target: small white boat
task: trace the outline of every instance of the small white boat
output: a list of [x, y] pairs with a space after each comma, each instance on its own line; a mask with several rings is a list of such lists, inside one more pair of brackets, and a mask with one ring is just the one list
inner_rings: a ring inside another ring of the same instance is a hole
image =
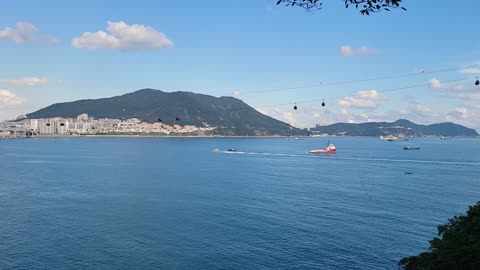
[[398, 140], [398, 137], [391, 135], [387, 135], [389, 136], [380, 136], [379, 139], [382, 140], [394, 141]]

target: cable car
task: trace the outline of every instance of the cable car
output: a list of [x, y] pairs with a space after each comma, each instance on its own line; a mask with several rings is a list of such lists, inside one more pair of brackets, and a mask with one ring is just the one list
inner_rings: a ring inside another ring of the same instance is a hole
[[476, 87], [477, 86], [480, 85], [480, 80], [479, 82], [478, 76], [475, 82]]
[[322, 105], [321, 103], [322, 107], [325, 107], [326, 103], [325, 105], [325, 100], [323, 98]]
[[298, 108], [296, 104], [295, 104], [293, 108], [295, 110], [299, 109]]

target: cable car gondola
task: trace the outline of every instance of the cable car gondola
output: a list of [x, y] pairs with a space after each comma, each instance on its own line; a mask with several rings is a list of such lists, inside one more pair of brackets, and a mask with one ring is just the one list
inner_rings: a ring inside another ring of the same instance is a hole
[[326, 103], [325, 105], [325, 100], [323, 98], [322, 105], [321, 103], [322, 107], [325, 107]]

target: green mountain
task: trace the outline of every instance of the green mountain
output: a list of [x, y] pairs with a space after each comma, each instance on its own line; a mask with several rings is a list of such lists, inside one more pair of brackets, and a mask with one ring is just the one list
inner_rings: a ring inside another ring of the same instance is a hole
[[217, 97], [189, 92], [175, 92], [169, 93], [152, 89], [143, 89], [135, 92], [109, 98], [81, 100], [77, 101], [54, 104], [27, 115], [28, 118], [50, 118], [55, 117], [74, 118], [83, 113], [87, 113], [90, 117], [119, 119], [130, 118], [137, 118], [143, 121], [152, 123], [160, 120], [166, 124], [193, 125], [201, 127], [208, 126], [218, 127], [214, 134], [223, 135], [248, 135], [252, 136], [279, 135], [309, 135], [308, 131], [295, 128], [285, 123], [262, 114], [242, 101], [232, 97]]
[[324, 126], [318, 126], [309, 130], [315, 133], [321, 133], [333, 135], [364, 136], [372, 136], [389, 135], [391, 134], [396, 136], [400, 135], [411, 136], [447, 136], [452, 137], [456, 136], [473, 137], [480, 136], [474, 129], [467, 128], [463, 126], [448, 122], [444, 123], [428, 125], [420, 125], [404, 119], [401, 119], [391, 123], [385, 122], [371, 122], [358, 124], [346, 123], [340, 123]]

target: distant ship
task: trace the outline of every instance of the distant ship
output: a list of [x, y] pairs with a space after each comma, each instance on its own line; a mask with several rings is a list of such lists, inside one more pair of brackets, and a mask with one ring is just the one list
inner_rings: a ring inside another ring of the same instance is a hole
[[451, 140], [451, 137], [441, 136], [440, 139], [443, 140]]
[[329, 142], [328, 142], [327, 146], [323, 149], [317, 150], [313, 150], [309, 151], [309, 153], [314, 154], [336, 154], [336, 149], [335, 145]]
[[402, 149], [406, 150], [420, 150], [420, 147], [411, 147], [407, 146]]
[[379, 139], [382, 140], [394, 141], [398, 140], [398, 138], [392, 135], [387, 135], [389, 136], [380, 136]]

